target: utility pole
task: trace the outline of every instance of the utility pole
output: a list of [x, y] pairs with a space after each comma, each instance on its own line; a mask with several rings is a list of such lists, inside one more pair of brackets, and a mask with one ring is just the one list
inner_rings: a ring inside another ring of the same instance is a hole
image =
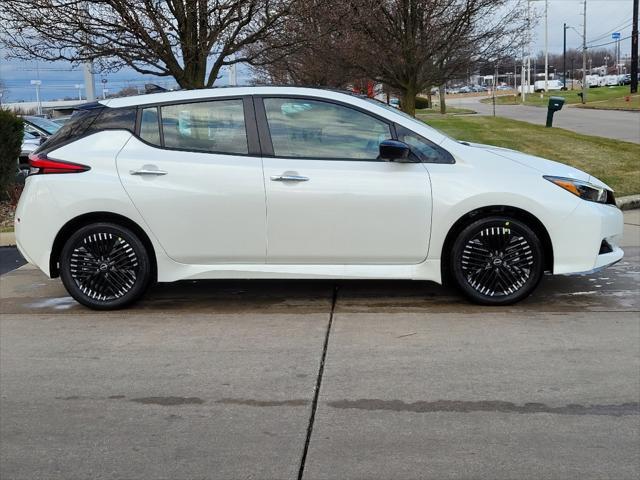
[[586, 34], [587, 8], [587, 0], [584, 0], [583, 9], [583, 38], [582, 67], [583, 71], [582, 80], [582, 94], [581, 103], [585, 105], [587, 98], [587, 92], [586, 69], [587, 57]]
[[633, 25], [632, 34], [631, 65], [631, 80], [630, 93], [637, 93], [638, 89], [638, 40], [639, 35], [638, 30], [638, 20], [639, 0], [634, 0], [633, 9]]
[[571, 60], [571, 90], [575, 89], [574, 88], [574, 80], [575, 74], [574, 63], [575, 59], [573, 57]]
[[36, 90], [37, 115], [42, 115], [42, 106], [40, 96], [40, 92], [41, 80], [37, 79], [38, 80], [31, 80], [31, 85], [34, 85]]
[[566, 89], [566, 37], [567, 27], [566, 23], [564, 23], [563, 26], [563, 84], [565, 91]]
[[544, 85], [545, 93], [549, 92], [548, 91], [548, 0], [545, 0], [545, 66], [544, 81]]
[[83, 66], [84, 84], [86, 89], [86, 97], [87, 101], [91, 102], [96, 100], [95, 85], [95, 79], [93, 71], [93, 66], [92, 62], [85, 62]]

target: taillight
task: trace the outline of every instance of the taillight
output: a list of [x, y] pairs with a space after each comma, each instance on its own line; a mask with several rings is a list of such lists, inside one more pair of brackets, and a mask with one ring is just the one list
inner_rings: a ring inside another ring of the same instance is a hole
[[90, 170], [89, 166], [53, 159], [48, 158], [46, 154], [29, 154], [30, 175], [42, 174], [75, 173], [80, 173]]

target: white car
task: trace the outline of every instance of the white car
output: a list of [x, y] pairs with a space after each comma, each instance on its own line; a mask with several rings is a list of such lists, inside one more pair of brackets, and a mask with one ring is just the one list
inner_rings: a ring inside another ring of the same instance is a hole
[[94, 309], [116, 309], [139, 299], [150, 283], [212, 278], [381, 279], [451, 280], [472, 301], [493, 305], [514, 303], [532, 293], [546, 270], [555, 274], [584, 273], [613, 264], [624, 256], [618, 245], [624, 223], [611, 189], [594, 177], [575, 168], [503, 148], [459, 142], [380, 102], [327, 90], [286, 87], [243, 87], [169, 92], [106, 100], [85, 106], [31, 157], [31, 172], [16, 212], [16, 237], [21, 254], [50, 277], [60, 276], [69, 293], [79, 302]]

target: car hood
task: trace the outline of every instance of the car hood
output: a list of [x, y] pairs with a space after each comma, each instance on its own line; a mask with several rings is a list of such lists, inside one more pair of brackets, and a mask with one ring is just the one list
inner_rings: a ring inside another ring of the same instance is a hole
[[509, 149], [488, 145], [465, 142], [471, 146], [510, 160], [524, 166], [535, 170], [545, 175], [549, 175], [574, 179], [589, 182], [602, 187], [610, 188], [601, 181], [585, 172], [570, 166], [561, 163]]

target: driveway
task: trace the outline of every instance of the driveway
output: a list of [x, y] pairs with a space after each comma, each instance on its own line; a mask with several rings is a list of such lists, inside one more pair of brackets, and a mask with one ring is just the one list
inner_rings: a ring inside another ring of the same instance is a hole
[[640, 313], [640, 211], [626, 213], [626, 258], [598, 275], [547, 278], [533, 297], [507, 308], [485, 308], [467, 304], [456, 293], [426, 282], [225, 281], [193, 282], [156, 286], [140, 304], [130, 310], [102, 313], [86, 310], [68, 298], [58, 280], [49, 280], [28, 265], [0, 277], [0, 479], [166, 478], [171, 479], [390, 479], [446, 478], [539, 479], [635, 479], [640, 469]]
[[[583, 109], [570, 106], [566, 106], [560, 111], [555, 113], [553, 126], [562, 128], [586, 135], [593, 135], [631, 142], [640, 143], [640, 112]], [[516, 105], [496, 105], [496, 115], [541, 125], [545, 125], [546, 121], [547, 109], [539, 107]], [[447, 99], [447, 105], [452, 107], [469, 108], [483, 115], [493, 115], [493, 104], [480, 103], [481, 97]]]

